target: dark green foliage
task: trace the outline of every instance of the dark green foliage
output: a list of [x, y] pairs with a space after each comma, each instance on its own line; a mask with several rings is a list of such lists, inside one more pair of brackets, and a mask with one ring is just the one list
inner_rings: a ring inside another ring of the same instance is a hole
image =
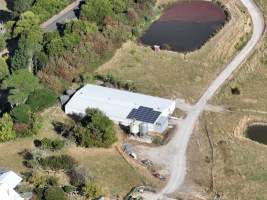
[[73, 49], [73, 48], [79, 44], [81, 39], [79, 35], [75, 34], [65, 34], [63, 38], [63, 44], [66, 49], [69, 50]]
[[65, 185], [67, 186], [63, 186], [63, 188], [64, 192], [69, 193], [71, 193], [75, 191], [76, 189], [76, 187], [69, 185]]
[[65, 36], [67, 34], [72, 34], [70, 33], [76, 34], [82, 36], [89, 34], [91, 34], [97, 32], [97, 26], [93, 23], [87, 22], [89, 21], [78, 20], [74, 20], [67, 23], [65, 25], [64, 32]]
[[43, 40], [42, 32], [39, 26], [39, 21], [38, 17], [33, 14], [33, 13], [29, 11], [24, 13], [20, 16], [20, 17], [15, 26], [14, 33], [13, 33], [15, 37], [19, 36], [18, 46], [13, 57], [11, 59], [11, 67], [13, 71], [29, 67], [29, 64], [31, 64], [34, 53], [41, 50], [42, 46], [41, 47], [42, 38]]
[[31, 10], [37, 15], [38, 15], [41, 21], [42, 22], [43, 22], [59, 12], [67, 6], [71, 1], [69, 0], [37, 0], [34, 4], [34, 5]]
[[85, 112], [87, 113], [85, 117], [83, 119], [81, 124], [76, 126], [74, 129], [74, 137], [75, 137], [78, 144], [85, 147], [103, 147], [107, 148], [111, 146], [115, 141], [116, 143], [116, 136], [112, 121], [100, 111], [95, 109], [89, 109]]
[[37, 77], [36, 77], [27, 70], [26, 69], [22, 69], [16, 71], [3, 82], [3, 87], [5, 88], [9, 88], [10, 90], [10, 94], [8, 97], [8, 101], [9, 101], [11, 105], [18, 105], [22, 104], [26, 102], [30, 93], [34, 91], [36, 89], [40, 87], [39, 81]]
[[65, 193], [62, 188], [58, 187], [52, 187], [48, 188], [45, 192], [44, 197], [45, 195], [45, 200], [67, 200], [66, 194]]
[[40, 111], [53, 105], [56, 101], [56, 97], [54, 93], [50, 90], [46, 88], [41, 88], [43, 89], [37, 89], [35, 90], [30, 94], [26, 103], [27, 104], [30, 106], [31, 110], [37, 112], [35, 111]]
[[55, 34], [53, 38], [51, 38], [50, 42], [49, 40], [45, 48], [49, 56], [59, 55], [63, 53], [65, 50], [63, 40], [60, 36], [59, 34]]
[[92, 0], [87, 0], [85, 4], [82, 6], [81, 15], [82, 18], [87, 20], [93, 22], [97, 23], [99, 25], [103, 25], [105, 17], [112, 16], [113, 12], [113, 8], [111, 3], [110, 0], [96, 0], [98, 1]]
[[48, 149], [53, 151], [60, 150], [64, 147], [65, 143], [63, 140], [57, 139], [51, 140], [53, 139], [46, 138], [42, 138], [44, 139], [40, 140], [41, 145], [40, 147], [44, 149]]
[[35, 0], [14, 0], [13, 3], [13, 11], [19, 14], [24, 12], [30, 9], [34, 1]]
[[1, 57], [0, 58], [0, 81], [2, 81], [5, 77], [9, 76], [9, 71], [8, 66], [5, 59]]
[[[15, 130], [18, 137], [26, 137], [30, 136], [35, 135], [37, 134], [41, 126], [41, 123], [40, 118], [37, 114], [30, 112], [28, 115], [28, 121], [26, 122], [16, 122], [14, 125], [14, 130]], [[24, 117], [26, 118], [26, 112]], [[22, 112], [21, 115], [23, 114]], [[18, 107], [20, 107], [19, 105]]]
[[12, 71], [15, 71], [20, 69], [24, 69], [28, 67], [30, 56], [28, 52], [28, 50], [26, 46], [24, 45], [20, 45], [18, 49], [15, 50], [15, 54], [11, 57], [11, 67]]
[[11, 114], [11, 115], [16, 122], [19, 123], [28, 123], [30, 118], [31, 113], [31, 109], [29, 105], [23, 104], [18, 106], [17, 106], [12, 109]]
[[68, 171], [74, 168], [76, 164], [75, 160], [71, 157], [67, 155], [61, 155], [57, 156], [51, 156], [44, 158], [40, 158], [39, 161], [40, 165], [45, 168], [49, 168], [53, 170], [63, 170]]
[[0, 51], [4, 50], [6, 47], [6, 42], [4, 37], [2, 36], [0, 36]]
[[44, 68], [48, 62], [48, 58], [47, 54], [44, 53], [46, 52], [41, 51], [37, 51], [34, 55], [33, 59], [33, 63], [34, 67], [33, 72], [36, 73]]

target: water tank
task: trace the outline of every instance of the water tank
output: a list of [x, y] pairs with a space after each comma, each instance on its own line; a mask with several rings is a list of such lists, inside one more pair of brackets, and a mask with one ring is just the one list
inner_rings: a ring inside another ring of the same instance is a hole
[[139, 124], [135, 121], [133, 121], [130, 126], [130, 133], [134, 135], [137, 135], [139, 132]]
[[149, 130], [149, 128], [148, 123], [141, 123], [140, 126], [139, 130], [140, 128], [140, 137], [146, 136], [148, 134]]

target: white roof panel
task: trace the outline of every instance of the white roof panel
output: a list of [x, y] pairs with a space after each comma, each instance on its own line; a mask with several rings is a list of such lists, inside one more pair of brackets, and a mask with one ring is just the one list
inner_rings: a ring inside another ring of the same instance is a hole
[[66, 105], [65, 110], [67, 114], [79, 113], [83, 114], [88, 107], [93, 108], [97, 108], [103, 112], [109, 117], [113, 120], [118, 121], [127, 121], [127, 117], [133, 108], [138, 108], [139, 106], [143, 106], [155, 109], [155, 111], [164, 112], [175, 104], [175, 101], [170, 100], [162, 98], [145, 95], [126, 91], [89, 84], [83, 87], [77, 91]]
[[0, 175], [0, 184], [3, 184], [9, 187], [10, 188], [14, 189], [22, 180], [22, 178], [17, 175], [17, 174], [12, 171], [9, 171]]
[[0, 184], [0, 200], [23, 200], [23, 198], [21, 198], [19, 194], [11, 188], [10, 189], [7, 185], [3, 184]]

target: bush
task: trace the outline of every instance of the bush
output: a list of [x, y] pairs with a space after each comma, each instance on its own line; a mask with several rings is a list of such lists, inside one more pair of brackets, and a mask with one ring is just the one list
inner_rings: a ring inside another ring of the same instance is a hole
[[23, 104], [18, 106], [17, 106], [11, 111], [11, 115], [16, 122], [19, 123], [28, 123], [28, 122], [30, 118], [31, 113], [31, 109], [29, 105]]
[[74, 170], [73, 168], [69, 174], [70, 182], [73, 186], [79, 187], [85, 185], [85, 183], [91, 179], [91, 178], [88, 174], [86, 170], [83, 168], [74, 168]]
[[13, 129], [13, 123], [12, 119], [9, 114], [5, 113], [1, 119], [0, 120], [0, 142], [4, 142], [12, 140], [16, 138], [16, 135], [14, 130]]
[[53, 170], [60, 170], [62, 169], [66, 171], [69, 171], [74, 168], [76, 164], [75, 160], [71, 157], [67, 155], [61, 155], [57, 156], [51, 156], [44, 158], [40, 158], [39, 161], [40, 165], [45, 168], [49, 168]]
[[64, 192], [62, 188], [58, 187], [52, 187], [48, 188], [45, 192], [44, 197], [45, 195], [45, 200], [67, 200], [66, 194]]
[[[43, 138], [40, 142], [40, 147], [42, 147], [44, 149], [48, 149], [54, 151], [62, 149], [64, 147], [65, 143], [63, 140], [56, 139], [54, 140], [46, 138]], [[36, 145], [38, 142], [35, 141]]]
[[37, 112], [35, 111], [40, 111], [53, 105], [56, 101], [56, 97], [54, 93], [50, 90], [45, 88], [41, 89], [37, 89], [29, 95], [28, 99], [26, 103], [30, 106], [31, 110]]
[[91, 199], [95, 199], [101, 196], [101, 192], [102, 192], [100, 187], [95, 183], [91, 181], [87, 183], [86, 183], [84, 187], [83, 188], [83, 193], [85, 197], [86, 195], [86, 197]]
[[103, 147], [107, 148], [111, 146], [117, 140], [115, 131], [113, 126], [113, 122], [106, 116], [100, 111], [96, 109], [87, 109], [86, 113], [88, 113], [86, 115], [81, 122], [81, 124], [78, 124], [74, 129], [74, 137], [76, 138], [76, 142], [80, 145], [84, 147]]
[[75, 191], [76, 189], [76, 187], [69, 185], [67, 185], [63, 187], [64, 192], [69, 193], [71, 193]]

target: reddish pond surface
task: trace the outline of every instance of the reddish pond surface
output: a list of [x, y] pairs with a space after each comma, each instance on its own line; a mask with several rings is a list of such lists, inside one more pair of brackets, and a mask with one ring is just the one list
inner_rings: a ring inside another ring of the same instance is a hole
[[171, 50], [181, 52], [185, 52], [192, 51], [198, 49], [220, 28], [224, 25], [226, 18], [224, 10], [217, 5], [213, 3], [205, 1], [198, 1], [179, 2], [175, 4], [164, 12], [160, 19], [153, 23], [146, 32], [140, 39], [143, 44], [151, 46], [158, 45], [162, 47], [167, 47]]
[[160, 21], [168, 21], [173, 20], [186, 21], [203, 22], [214, 21], [218, 21], [225, 20], [225, 15], [223, 10], [217, 5], [207, 1], [192, 1], [190, 2], [183, 2], [177, 3], [173, 6], [165, 11], [163, 15], [161, 16]]

